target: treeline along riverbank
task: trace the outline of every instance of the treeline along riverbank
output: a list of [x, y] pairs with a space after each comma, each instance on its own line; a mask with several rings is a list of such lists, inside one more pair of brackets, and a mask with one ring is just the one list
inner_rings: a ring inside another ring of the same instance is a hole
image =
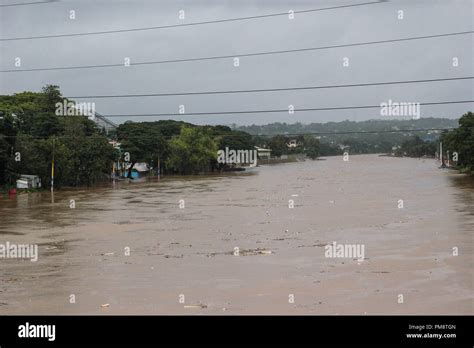
[[[54, 187], [73, 186], [88, 186], [110, 179], [116, 163], [127, 162], [128, 176], [137, 163], [145, 163], [162, 174], [193, 174], [226, 169], [227, 164], [218, 163], [218, 149], [253, 150], [257, 147], [271, 150], [271, 157], [293, 156], [314, 159], [320, 156], [340, 155], [346, 152], [353, 154], [390, 153], [401, 156], [434, 156], [440, 135], [446, 150], [460, 154], [456, 165], [466, 171], [472, 171], [474, 167], [474, 115], [470, 112], [461, 117], [458, 128], [448, 132], [415, 130], [423, 123], [424, 128], [430, 125], [452, 125], [456, 121], [443, 119], [408, 121], [376, 121], [328, 123], [324, 125], [325, 132], [312, 132], [315, 124], [305, 126], [300, 124], [291, 125], [281, 124], [262, 126], [235, 127], [219, 126], [200, 126], [180, 121], [169, 120], [150, 122], [135, 122], [127, 121], [110, 131], [101, 128], [79, 109], [75, 108], [71, 114], [64, 106], [76, 104], [62, 96], [58, 86], [47, 85], [39, 92], [24, 92], [11, 95], [0, 96], [0, 186], [4, 189], [15, 187], [16, 181], [22, 174], [37, 175], [41, 180], [43, 188], [50, 188], [54, 174]], [[276, 127], [284, 134], [272, 134]], [[299, 134], [288, 132], [298, 127]], [[349, 125], [353, 131], [345, 130]]]

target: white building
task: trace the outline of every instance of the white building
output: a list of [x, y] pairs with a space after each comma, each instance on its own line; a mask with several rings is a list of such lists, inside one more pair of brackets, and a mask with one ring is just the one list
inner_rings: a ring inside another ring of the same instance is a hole
[[293, 139], [291, 140], [287, 143], [287, 147], [290, 148], [295, 148], [302, 145], [302, 143], [301, 142], [296, 140], [297, 139]]
[[270, 159], [271, 155], [271, 149], [262, 148], [255, 146], [255, 148], [257, 152], [257, 158], [260, 159]]

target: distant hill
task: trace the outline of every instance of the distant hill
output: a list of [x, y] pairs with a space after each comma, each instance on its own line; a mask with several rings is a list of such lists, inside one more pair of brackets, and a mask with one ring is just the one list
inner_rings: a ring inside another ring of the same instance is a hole
[[418, 131], [426, 129], [449, 129], [458, 127], [458, 119], [434, 118], [425, 118], [417, 120], [371, 120], [358, 122], [350, 121], [305, 124], [297, 123], [293, 124], [275, 123], [261, 126], [257, 125], [236, 127], [235, 130], [246, 132], [258, 137], [260, 146], [270, 146], [271, 142], [264, 140], [277, 134], [283, 134], [292, 139], [298, 134], [310, 134], [320, 140], [320, 154], [324, 156], [341, 154], [344, 148], [348, 148], [352, 154], [377, 153], [390, 153], [399, 148], [408, 141], [412, 141], [415, 137], [419, 137], [420, 141], [430, 143], [436, 142], [443, 132], [440, 130]]
[[357, 122], [348, 120], [340, 122], [316, 123], [305, 124], [299, 123], [290, 124], [284, 123], [274, 123], [263, 125], [239, 126], [234, 129], [239, 130], [255, 135], [265, 135], [286, 134], [317, 133], [340, 132], [373, 131], [406, 130], [437, 128], [454, 128], [458, 127], [458, 119], [436, 118], [422, 118], [418, 120], [370, 120]]

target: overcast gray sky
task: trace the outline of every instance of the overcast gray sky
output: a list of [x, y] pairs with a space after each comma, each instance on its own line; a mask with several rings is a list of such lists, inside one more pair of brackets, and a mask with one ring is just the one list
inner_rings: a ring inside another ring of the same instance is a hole
[[[1, 41], [1, 70], [123, 63], [125, 57], [130, 57], [131, 63], [149, 61], [217, 56], [334, 45], [449, 33], [473, 30], [473, 0], [393, 0], [379, 4], [296, 14], [293, 20], [283, 16], [155, 30], [29, 40]], [[234, 67], [232, 58], [214, 60], [120, 67], [66, 70], [0, 73], [0, 94], [9, 94], [25, 91], [38, 91], [46, 84], [59, 85], [64, 96], [187, 92], [244, 89], [253, 89], [378, 82], [474, 76], [473, 34], [430, 39], [240, 58], [240, 67]], [[178, 24], [251, 16], [367, 2], [372, 0], [191, 0], [187, 1], [149, 0], [64, 0], [47, 4], [1, 7], [0, 38], [7, 38], [76, 33]], [[407, 102], [431, 102], [473, 99], [473, 80], [431, 83], [263, 93], [84, 100], [95, 103], [96, 111], [103, 114], [177, 113], [179, 105], [185, 105], [185, 112], [206, 112], [277, 109], [287, 109], [291, 103], [296, 109], [367, 105], [377, 105], [389, 99]], [[174, 118], [200, 124], [265, 124], [273, 122], [303, 123], [382, 118], [378, 109], [303, 112], [206, 116], [111, 118], [118, 123], [131, 119], [135, 121]], [[422, 106], [421, 117], [443, 117], [456, 118], [474, 107], [470, 104]], [[27, 0], [2, 0], [1, 4], [19, 3]], [[343, 57], [349, 57], [349, 67], [343, 67]], [[180, 9], [185, 11], [185, 20], [178, 19]], [[21, 67], [14, 66], [16, 56], [21, 58]], [[453, 67], [453, 56], [459, 59], [459, 67]], [[398, 19], [398, 10], [404, 10], [404, 19]], [[75, 11], [76, 19], [69, 19], [71, 9]]]

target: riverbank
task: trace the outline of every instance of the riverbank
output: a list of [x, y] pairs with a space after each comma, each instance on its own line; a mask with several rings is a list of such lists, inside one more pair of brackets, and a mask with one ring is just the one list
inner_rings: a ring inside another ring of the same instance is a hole
[[[223, 175], [234, 172], [240, 172], [252, 170], [253, 167], [226, 167], [219, 170], [183, 175], [170, 173], [166, 174], [157, 175], [156, 172], [151, 172], [137, 178], [117, 177], [114, 178], [110, 177], [101, 181], [97, 182], [93, 185], [65, 186], [55, 188], [56, 191], [61, 190], [70, 190], [101, 187], [109, 186], [107, 185], [112, 182], [118, 183], [121, 182], [125, 182], [129, 183], [134, 182], [141, 182], [147, 180], [161, 180], [165, 178], [176, 178], [197, 176], [216, 175]], [[267, 165], [299, 162], [305, 160], [304, 156], [291, 156], [293, 155], [282, 158], [274, 158], [259, 161], [258, 166]], [[8, 195], [10, 190], [14, 190], [16, 194], [30, 193], [44, 191], [50, 191], [50, 187], [46, 187], [37, 189], [17, 189], [12, 186], [7, 187], [0, 187], [0, 195]]]

